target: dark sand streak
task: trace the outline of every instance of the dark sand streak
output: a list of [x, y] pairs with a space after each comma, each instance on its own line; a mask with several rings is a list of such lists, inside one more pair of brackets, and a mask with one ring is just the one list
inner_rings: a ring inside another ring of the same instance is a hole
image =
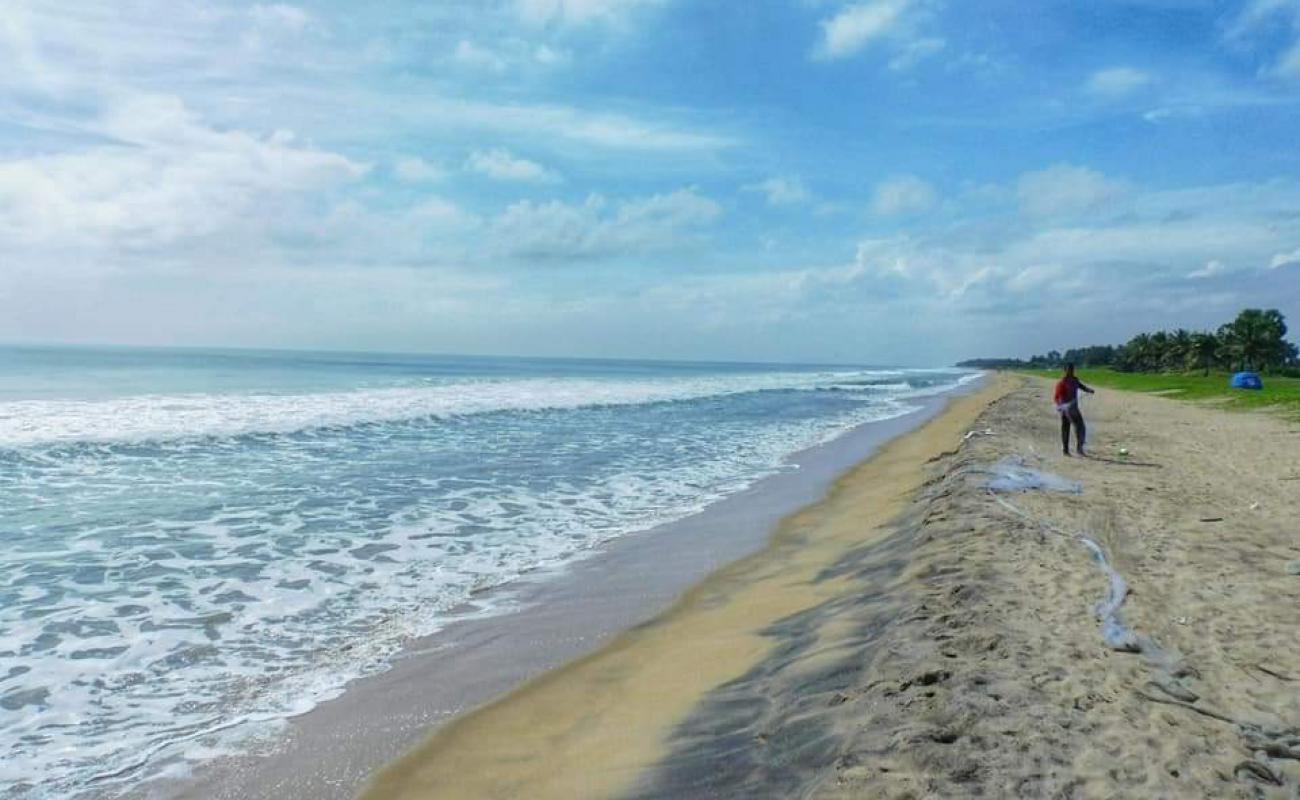
[[[834, 720], [835, 710], [871, 671], [880, 638], [903, 609], [898, 581], [920, 525], [916, 518], [899, 524], [897, 531], [877, 543], [853, 551], [817, 579], [850, 577], [862, 591], [836, 598], [770, 626], [761, 633], [780, 643], [770, 655], [741, 678], [715, 690], [671, 737], [671, 752], [629, 796], [634, 800], [671, 797], [799, 797], [816, 783], [844, 752], [844, 741]], [[852, 629], [831, 648], [823, 651], [823, 630], [830, 625]], [[770, 702], [769, 698], [787, 698], [784, 704]]]
[[[1283, 542], [1268, 521], [1235, 519], [1261, 526], [1227, 542], [1179, 520], [1178, 509], [1195, 521], [1197, 506], [1212, 499], [1241, 508], [1242, 496], [1282, 502], [1253, 488], [1274, 476], [1246, 471], [1235, 484], [1222, 479], [1187, 498], [1188, 481], [1151, 476], [1154, 463], [1107, 459], [1045, 460], [1034, 443], [1051, 441], [1050, 416], [1038, 413], [1043, 389], [1035, 383], [994, 403], [976, 423], [997, 435], [967, 440], [931, 460], [931, 477], [883, 538], [848, 553], [819, 579], [847, 577], [848, 585], [825, 602], [767, 626], [761, 633], [778, 644], [744, 675], [709, 692], [669, 736], [667, 751], [624, 796], [632, 800], [667, 798], [1221, 796], [1299, 798], [1300, 729], [1288, 671], [1257, 665], [1259, 654], [1286, 642], [1294, 652], [1294, 618], [1273, 614], [1276, 606], [1245, 605], [1224, 592], [1288, 586], [1282, 569], [1246, 560], [1266, 542]], [[985, 488], [991, 464], [1009, 456], [1072, 473], [1085, 487], [1082, 495], [1031, 492], [1012, 505]], [[1148, 404], [1164, 418], [1205, 414], [1181, 406], [1120, 397], [1100, 415], [1103, 429], [1145, 444], [1152, 456], [1170, 438], [1152, 444], [1136, 438], [1155, 426]], [[1093, 614], [1116, 625], [1129, 580], [1137, 583], [1134, 648], [1099, 641]], [[1259, 430], [1264, 440], [1276, 435], [1270, 422], [1201, 417], [1203, 427]], [[1228, 661], [1236, 650], [1251, 654], [1252, 685], [1232, 680]], [[1171, 560], [1206, 559], [1168, 585], [1157, 579]], [[1128, 402], [1144, 404], [1135, 425], [1125, 427]], [[1170, 453], [1167, 461], [1185, 468], [1189, 455]], [[1231, 628], [1209, 614], [1236, 615]], [[1189, 617], [1210, 623], [1203, 628], [1184, 627]]]

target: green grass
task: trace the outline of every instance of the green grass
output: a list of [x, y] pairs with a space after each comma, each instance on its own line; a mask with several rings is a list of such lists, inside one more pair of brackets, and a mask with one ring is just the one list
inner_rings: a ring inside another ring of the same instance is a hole
[[[1263, 375], [1264, 387], [1262, 391], [1236, 390], [1229, 387], [1229, 373], [1213, 373], [1207, 376], [1200, 374], [1124, 373], [1104, 368], [1092, 368], [1078, 370], [1079, 379], [1089, 387], [1153, 393], [1157, 392], [1182, 399], [1213, 401], [1228, 408], [1245, 409], [1274, 408], [1300, 420], [1300, 378], [1292, 378]], [[1023, 373], [1057, 380], [1062, 373], [1058, 370], [1024, 370]]]

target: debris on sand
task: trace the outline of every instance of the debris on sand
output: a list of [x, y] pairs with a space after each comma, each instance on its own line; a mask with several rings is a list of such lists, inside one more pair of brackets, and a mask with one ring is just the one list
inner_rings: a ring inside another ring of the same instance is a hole
[[988, 488], [996, 492], [1050, 491], [1078, 494], [1082, 494], [1082, 484], [1057, 475], [1036, 469], [1027, 465], [1022, 457], [1009, 456], [990, 466], [987, 471], [993, 476], [987, 483]]

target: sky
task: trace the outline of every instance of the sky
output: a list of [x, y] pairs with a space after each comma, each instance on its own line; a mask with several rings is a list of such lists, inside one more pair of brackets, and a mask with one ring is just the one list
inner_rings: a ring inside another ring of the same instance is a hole
[[267, 4], [189, 0], [7, 0], [0, 8], [0, 342], [302, 348], [451, 353], [938, 365], [973, 356], [1022, 355], [1094, 343], [1119, 343], [1143, 329], [1216, 327], [1246, 306], [1277, 307], [1300, 326], [1300, 0], [980, 0], [458, 0]]

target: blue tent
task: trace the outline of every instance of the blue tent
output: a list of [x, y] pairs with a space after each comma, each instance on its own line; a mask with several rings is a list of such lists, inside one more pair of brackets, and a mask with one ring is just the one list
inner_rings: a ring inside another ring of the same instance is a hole
[[1237, 372], [1232, 376], [1230, 386], [1233, 388], [1241, 389], [1262, 390], [1263, 386], [1262, 380], [1256, 372]]

